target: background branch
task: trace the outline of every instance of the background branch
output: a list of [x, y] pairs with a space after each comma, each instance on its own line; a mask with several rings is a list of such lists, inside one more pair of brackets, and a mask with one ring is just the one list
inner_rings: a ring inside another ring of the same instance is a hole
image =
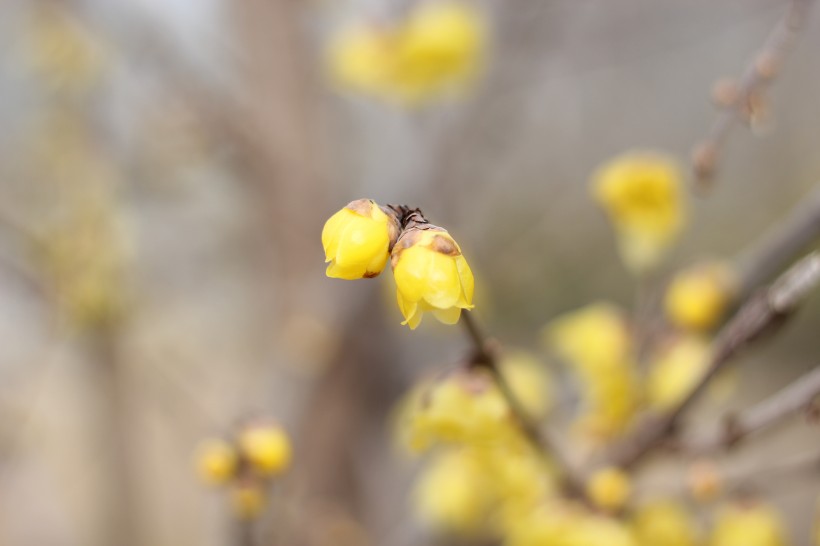
[[702, 455], [733, 447], [748, 436], [783, 421], [792, 415], [809, 408], [816, 397], [820, 395], [820, 367], [817, 367], [780, 391], [738, 414], [726, 416], [722, 425], [685, 439], [676, 447], [688, 454]]
[[754, 110], [759, 108], [759, 94], [764, 87], [773, 80], [785, 57], [791, 49], [799, 32], [802, 28], [811, 0], [792, 0], [787, 12], [771, 32], [746, 69], [737, 85], [737, 89], [733, 89], [712, 126], [705, 140], [697, 145], [693, 153], [693, 167], [699, 183], [703, 185], [712, 179], [719, 157], [731, 131], [738, 121], [754, 114]]
[[645, 422], [632, 436], [615, 446], [610, 457], [610, 464], [626, 467], [634, 466], [648, 454], [664, 439], [673, 434], [680, 418], [698, 397], [718, 371], [746, 345], [779, 328], [812, 288], [820, 281], [820, 253], [813, 253], [801, 260], [779, 278], [772, 286], [753, 295], [724, 327], [715, 340], [711, 359], [703, 376], [678, 406], [666, 413]]

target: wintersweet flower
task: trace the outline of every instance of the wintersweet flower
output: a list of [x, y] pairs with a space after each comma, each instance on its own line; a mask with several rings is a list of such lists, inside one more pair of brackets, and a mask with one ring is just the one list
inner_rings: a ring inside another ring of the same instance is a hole
[[236, 471], [238, 464], [238, 457], [236, 451], [230, 443], [220, 439], [211, 439], [204, 442], [198, 447], [196, 455], [196, 465], [198, 473], [201, 479], [207, 483], [216, 485], [225, 483], [233, 477]]
[[322, 234], [322, 238], [326, 259], [330, 264], [327, 269], [327, 276], [337, 278], [352, 280], [377, 276], [384, 269], [394, 243], [398, 237], [399, 230], [398, 219], [387, 209], [383, 209], [373, 201], [368, 199], [359, 199], [350, 203], [330, 218], [325, 224]]
[[458, 320], [462, 309], [473, 309], [474, 278], [471, 270], [458, 245], [446, 230], [427, 224], [406, 228], [392, 250], [391, 261], [397, 288], [397, 300], [406, 324], [415, 329], [421, 321], [424, 312], [431, 311], [437, 319], [446, 324], [455, 324]]
[[341, 87], [406, 105], [414, 105], [463, 89], [473, 80], [483, 61], [486, 38], [485, 24], [480, 12], [466, 3], [446, 0], [420, 2], [409, 10], [405, 18], [391, 23], [358, 22], [343, 29], [330, 42], [327, 58], [330, 74], [335, 83]]
[[281, 427], [271, 424], [253, 424], [248, 426], [239, 434], [238, 443], [241, 452], [254, 470], [258, 473], [265, 476], [274, 476], [283, 473], [290, 465], [292, 457], [292, 449], [290, 440], [287, 434]]
[[395, 84], [400, 97], [406, 102], [414, 103], [450, 90], [458, 91], [472, 80], [480, 67], [486, 37], [483, 20], [477, 11], [464, 3], [450, 1], [422, 2], [411, 14], [399, 32], [396, 44], [396, 61]]
[[761, 502], [753, 501], [745, 501], [728, 506], [718, 515], [709, 542], [710, 546], [784, 546], [789, 543], [779, 514], [771, 507]]
[[655, 358], [651, 361], [646, 383], [646, 396], [648, 405], [653, 409], [662, 411], [670, 409], [677, 405], [691, 390], [704, 373], [708, 364], [711, 352], [709, 342], [704, 338], [689, 335], [678, 338], [662, 349]]
[[717, 262], [700, 263], [678, 273], [670, 283], [665, 295], [664, 304], [666, 315], [672, 323], [682, 328], [694, 330], [709, 330], [721, 319], [735, 292], [736, 280], [730, 268], [725, 264]]
[[685, 217], [684, 197], [681, 191], [681, 174], [675, 162], [669, 158], [652, 152], [633, 152], [616, 158], [602, 166], [593, 176], [593, 197], [606, 211], [617, 233], [619, 249], [625, 264], [636, 273], [644, 273], [657, 265], [666, 249], [675, 241], [683, 225]]
[[637, 508], [634, 513], [631, 520], [633, 532], [641, 546], [696, 546], [701, 543], [696, 523], [692, 514], [688, 512], [682, 504], [671, 500], [659, 500], [649, 502]]

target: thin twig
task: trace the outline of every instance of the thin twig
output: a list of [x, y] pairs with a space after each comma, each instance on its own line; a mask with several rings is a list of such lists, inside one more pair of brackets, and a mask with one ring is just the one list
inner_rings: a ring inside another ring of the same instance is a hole
[[778, 279], [772, 286], [753, 295], [724, 327], [715, 340], [711, 359], [702, 377], [682, 401], [672, 410], [646, 421], [634, 434], [615, 446], [609, 458], [609, 463], [625, 467], [633, 466], [645, 457], [667, 437], [673, 434], [682, 415], [698, 397], [718, 371], [746, 345], [779, 328], [820, 280], [820, 253], [813, 253], [798, 262]]
[[472, 314], [468, 311], [463, 311], [460, 321], [473, 344], [475, 350], [471, 363], [475, 366], [484, 368], [490, 373], [527, 439], [540, 451], [549, 455], [554, 459], [562, 470], [562, 478], [568, 494], [584, 499], [585, 495], [583, 478], [573, 466], [560, 443], [551, 432], [539, 426], [526, 410], [510, 386], [500, 368], [497, 356], [497, 348], [493, 347], [493, 343], [481, 330]]
[[753, 110], [763, 88], [772, 81], [785, 57], [792, 48], [799, 32], [802, 28], [811, 0], [792, 0], [787, 12], [771, 32], [746, 69], [736, 89], [731, 93], [732, 97], [718, 115], [706, 139], [697, 146], [693, 154], [693, 165], [698, 181], [702, 185], [709, 181], [714, 173], [718, 159], [731, 131], [737, 123]]
[[760, 240], [756, 242], [736, 259], [736, 268], [739, 274], [738, 298], [743, 298], [776, 274], [800, 252], [813, 242], [820, 239], [820, 184], [809, 195], [802, 199], [798, 205], [780, 222], [764, 234]]
[[686, 439], [682, 439], [680, 444], [675, 447], [688, 454], [702, 455], [734, 447], [742, 440], [748, 436], [782, 422], [790, 416], [810, 408], [814, 399], [820, 395], [820, 366], [798, 379], [783, 389], [759, 403], [735, 415], [727, 416], [722, 425], [703, 432]]

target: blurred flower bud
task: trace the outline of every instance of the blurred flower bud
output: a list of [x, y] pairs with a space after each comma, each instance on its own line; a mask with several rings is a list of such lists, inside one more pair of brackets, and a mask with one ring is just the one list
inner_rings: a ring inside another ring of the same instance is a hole
[[593, 177], [593, 194], [595, 199], [606, 211], [616, 231], [621, 255], [628, 268], [637, 274], [642, 274], [656, 266], [667, 248], [675, 241], [683, 225], [685, 217], [685, 201], [680, 189], [681, 175], [675, 162], [668, 157], [652, 152], [633, 152], [615, 158], [598, 169]]
[[690, 493], [694, 499], [700, 502], [710, 502], [716, 499], [721, 493], [723, 489], [723, 477], [721, 471], [715, 463], [707, 459], [703, 459], [694, 462], [689, 468], [687, 478], [687, 484]]
[[542, 335], [545, 344], [553, 349], [564, 359], [581, 368], [595, 368], [601, 363], [613, 360], [624, 360], [630, 357], [632, 350], [632, 341], [626, 320], [622, 311], [614, 305], [606, 302], [597, 302], [562, 315], [551, 322], [544, 329]]
[[327, 276], [350, 280], [374, 277], [383, 270], [399, 233], [398, 221], [393, 213], [378, 206], [374, 201], [367, 199], [360, 199], [350, 203], [330, 218], [325, 224], [322, 234], [322, 241], [326, 257], [325, 261], [330, 263], [327, 269]]
[[235, 516], [239, 519], [246, 520], [253, 519], [259, 516], [264, 508], [267, 501], [265, 492], [262, 485], [253, 481], [247, 480], [233, 484], [230, 492], [231, 503]]
[[465, 3], [450, 0], [420, 2], [398, 34], [396, 53], [397, 66], [395, 76], [398, 90], [406, 102], [413, 103], [452, 90], [456, 91], [472, 81], [481, 64], [486, 40], [484, 22], [474, 6]]
[[587, 483], [586, 490], [587, 494], [590, 498], [598, 507], [608, 511], [617, 511], [624, 507], [631, 493], [631, 482], [630, 478], [626, 472], [618, 468], [612, 467], [608, 467], [599, 470], [592, 474]]
[[780, 70], [781, 60], [777, 53], [770, 51], [760, 54], [755, 60], [754, 64], [756, 72], [761, 79], [766, 80], [771, 80], [775, 78]]
[[423, 227], [410, 227], [404, 231], [392, 251], [391, 261], [397, 288], [397, 301], [406, 323], [413, 330], [420, 324], [424, 311], [432, 311], [436, 318], [446, 324], [455, 324], [458, 320], [462, 309], [473, 309], [474, 276], [458, 245], [447, 231], [427, 224]]
[[687, 511], [683, 505], [671, 500], [647, 502], [636, 509], [632, 516], [632, 529], [639, 543], [643, 546], [696, 546], [700, 544], [696, 522], [692, 514]]
[[714, 174], [717, 162], [717, 156], [718, 152], [717, 147], [713, 141], [706, 141], [698, 144], [694, 147], [691, 155], [691, 159], [694, 172], [698, 180], [700, 189], [703, 189], [707, 182], [711, 179]]
[[537, 418], [543, 418], [549, 410], [553, 400], [550, 390], [550, 378], [546, 371], [544, 364], [533, 355], [525, 351], [519, 350], [505, 350], [502, 354], [499, 365], [502, 373], [516, 397], [530, 416]]
[[735, 293], [737, 283], [729, 266], [720, 262], [705, 262], [679, 272], [670, 283], [665, 294], [664, 306], [667, 317], [674, 324], [682, 328], [694, 330], [707, 330], [715, 326], [724, 314]]
[[211, 484], [224, 484], [234, 476], [236, 472], [238, 463], [238, 456], [233, 446], [229, 443], [220, 439], [209, 439], [202, 443], [196, 451], [195, 460], [199, 477], [205, 482]]
[[717, 517], [712, 532], [709, 542], [710, 546], [784, 546], [789, 543], [779, 514], [769, 505], [756, 501], [740, 501], [725, 507]]
[[258, 473], [265, 476], [277, 476], [289, 468], [292, 456], [292, 449], [289, 437], [282, 428], [274, 424], [252, 423], [241, 430], [238, 437], [238, 443], [241, 453], [249, 462], [254, 470]]
[[702, 376], [708, 364], [710, 354], [710, 346], [707, 340], [696, 336], [683, 336], [674, 339], [671, 343], [661, 349], [651, 360], [646, 385], [646, 400], [651, 409], [662, 411], [669, 410], [681, 402]]

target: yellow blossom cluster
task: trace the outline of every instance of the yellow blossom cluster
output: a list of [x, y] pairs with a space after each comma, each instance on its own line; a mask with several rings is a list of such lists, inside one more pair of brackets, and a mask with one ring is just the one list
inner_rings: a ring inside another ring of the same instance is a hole
[[671, 342], [659, 348], [650, 363], [646, 383], [646, 402], [651, 409], [662, 411], [671, 409], [684, 399], [702, 376], [708, 364], [711, 353], [710, 344], [705, 338], [695, 335], [676, 336]]
[[229, 439], [213, 438], [205, 440], [198, 448], [195, 455], [195, 462], [198, 475], [206, 483], [213, 485], [229, 485], [231, 502], [236, 516], [241, 519], [250, 519], [260, 514], [265, 505], [269, 480], [282, 474], [290, 467], [292, 456], [292, 449], [289, 436], [279, 425], [268, 422], [252, 422], [240, 428], [235, 437]]
[[[461, 535], [488, 534], [503, 537], [515, 523], [556, 493], [555, 473], [551, 463], [533, 448], [524, 437], [509, 407], [489, 374], [478, 369], [456, 371], [443, 378], [421, 384], [403, 401], [397, 414], [397, 431], [402, 445], [412, 453], [428, 452], [430, 456], [423, 466], [414, 495], [417, 514], [434, 528]], [[541, 416], [548, 410], [549, 386], [546, 377], [536, 358], [517, 350], [502, 358], [499, 365], [512, 390], [530, 415]]]
[[583, 408], [576, 424], [579, 431], [588, 439], [596, 443], [618, 437], [631, 425], [641, 400], [641, 387], [635, 366], [631, 336], [625, 316], [616, 306], [606, 303], [596, 303], [557, 318], [544, 329], [544, 342], [571, 368], [580, 384]]
[[435, 1], [428, 0], [417, 3], [398, 21], [381, 23], [359, 22], [342, 29], [330, 42], [328, 50], [328, 64], [331, 77], [338, 86], [406, 105], [413, 105], [448, 94], [460, 93], [474, 80], [483, 63], [486, 40], [486, 31], [483, 17], [471, 3], [451, 0]]
[[418, 212], [382, 207], [368, 199], [360, 199], [350, 203], [327, 220], [322, 233], [322, 241], [326, 257], [328, 276], [350, 280], [373, 277], [381, 274], [389, 257], [396, 284], [398, 305], [407, 325], [412, 329], [418, 327], [425, 312], [430, 312], [445, 325], [458, 322], [462, 309], [471, 309], [474, 290], [474, 276], [459, 246], [446, 230], [428, 223]]

